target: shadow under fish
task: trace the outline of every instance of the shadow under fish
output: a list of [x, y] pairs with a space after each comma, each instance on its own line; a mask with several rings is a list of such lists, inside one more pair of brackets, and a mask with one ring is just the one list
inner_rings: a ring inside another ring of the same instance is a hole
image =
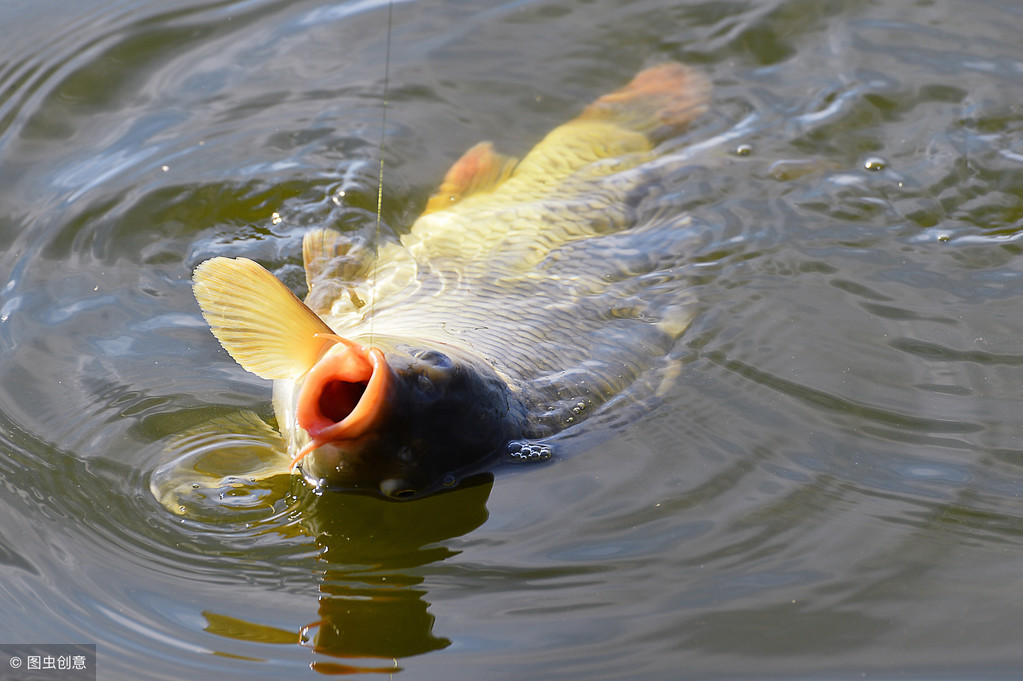
[[[306, 233], [302, 248], [309, 294], [303, 302], [267, 270], [251, 260], [218, 257], [200, 264], [194, 274], [194, 293], [215, 337], [244, 369], [274, 382], [273, 403], [280, 435], [256, 418], [237, 417], [275, 446], [244, 474], [247, 481], [297, 473], [317, 488], [373, 492], [394, 499], [410, 499], [448, 487], [502, 459], [529, 461], [550, 458], [552, 442], [582, 421], [623, 419], [663, 391], [679, 368], [672, 353], [694, 314], [682, 266], [693, 239], [687, 217], [674, 214], [636, 224], [635, 206], [657, 183], [671, 140], [705, 109], [709, 88], [704, 78], [681, 64], [665, 63], [640, 72], [628, 85], [589, 104], [578, 117], [554, 129], [521, 160], [501, 155], [487, 142], [473, 147], [457, 161], [408, 233], [372, 248], [355, 236], [323, 228]], [[152, 489], [165, 505], [177, 510], [182, 493], [232, 484], [214, 450], [186, 455], [154, 474]]]

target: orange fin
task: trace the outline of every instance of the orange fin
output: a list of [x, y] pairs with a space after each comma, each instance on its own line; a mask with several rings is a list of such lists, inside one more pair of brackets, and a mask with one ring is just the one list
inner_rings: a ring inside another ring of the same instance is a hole
[[[676, 134], [706, 109], [710, 91], [709, 82], [694, 70], [677, 63], [666, 63], [641, 71], [627, 85], [592, 102], [577, 117], [553, 130], [520, 161], [510, 182], [517, 182], [537, 193], [546, 192], [589, 165], [589, 172], [598, 174], [612, 172], [637, 165], [661, 142]], [[591, 165], [603, 159], [619, 159], [615, 164]]]
[[429, 200], [423, 214], [439, 211], [450, 206], [471, 194], [487, 192], [492, 190], [511, 175], [517, 163], [518, 159], [495, 152], [491, 142], [481, 142], [465, 152], [461, 158], [452, 165], [437, 191]]
[[708, 81], [694, 70], [681, 64], [669, 62], [646, 69], [638, 74], [625, 86], [594, 101], [579, 115], [577, 120], [603, 120], [629, 130], [642, 133], [652, 140], [663, 139], [679, 131], [706, 110], [710, 89]]

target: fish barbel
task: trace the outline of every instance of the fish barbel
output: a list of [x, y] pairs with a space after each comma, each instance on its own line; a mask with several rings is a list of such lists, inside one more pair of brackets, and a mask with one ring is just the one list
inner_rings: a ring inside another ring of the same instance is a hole
[[[676, 287], [658, 288], [659, 278], [679, 261], [670, 235], [663, 237], [664, 253], [648, 252], [651, 241], [634, 241], [634, 206], [651, 174], [643, 169], [665, 153], [660, 148], [705, 109], [709, 86], [699, 74], [675, 62], [642, 70], [629, 84], [592, 102], [576, 118], [554, 129], [521, 160], [498, 154], [488, 142], [474, 146], [455, 163], [408, 232], [373, 249], [356, 237], [328, 229], [311, 230], [302, 241], [308, 293], [304, 303], [262, 266], [250, 260], [217, 257], [196, 267], [193, 291], [214, 335], [242, 368], [274, 382], [274, 410], [292, 462], [310, 483], [329, 488], [372, 491], [394, 498], [412, 498], [451, 484], [496, 456], [542, 457], [542, 441], [584, 418], [662, 365], [691, 318]], [[673, 215], [675, 231], [687, 220]]]

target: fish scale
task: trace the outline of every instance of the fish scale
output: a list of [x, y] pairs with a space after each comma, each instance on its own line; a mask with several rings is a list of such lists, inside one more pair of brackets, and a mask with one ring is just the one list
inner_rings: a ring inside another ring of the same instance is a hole
[[[691, 314], [692, 299], [678, 284], [688, 274], [678, 266], [685, 259], [680, 247], [691, 245], [695, 236], [684, 218], [671, 225], [647, 230], [644, 246], [666, 254], [663, 264], [645, 256], [621, 259], [622, 252], [636, 245], [638, 235], [630, 234], [629, 238], [591, 238], [565, 246], [557, 252], [564, 257], [550, 257], [524, 275], [516, 272], [494, 272], [470, 278], [463, 275], [455, 289], [430, 284], [427, 276], [414, 295], [392, 305], [384, 304], [374, 311], [375, 334], [414, 336], [438, 342], [462, 345], [491, 360], [495, 367], [528, 397], [534, 424], [543, 422], [529, 436], [538, 438], [551, 431], [550, 420], [560, 421], [569, 416], [561, 403], [568, 395], [587, 400], [592, 409], [625, 389], [669, 351], [684, 329], [685, 322], [676, 318]], [[333, 329], [349, 329], [353, 339], [363, 338], [366, 321], [354, 325], [348, 316], [326, 318]], [[589, 390], [578, 376], [564, 377], [565, 367], [582, 367], [605, 390]], [[667, 314], [672, 316], [673, 327], [667, 330], [658, 324]], [[563, 375], [560, 381], [539, 380], [551, 375]], [[627, 317], [616, 316], [624, 308], [631, 308]], [[639, 356], [644, 362], [622, 361]], [[626, 270], [619, 266], [624, 261], [633, 267]]]

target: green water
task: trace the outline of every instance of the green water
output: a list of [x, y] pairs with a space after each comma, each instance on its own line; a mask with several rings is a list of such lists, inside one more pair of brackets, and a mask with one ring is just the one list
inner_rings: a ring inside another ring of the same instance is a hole
[[388, 8], [384, 2], [53, 2], [45, 9], [13, 2], [0, 10], [0, 399], [0, 642], [97, 643], [101, 679], [310, 678], [353, 671], [415, 679], [569, 679], [1014, 678], [1023, 666], [1017, 625], [1023, 612], [1023, 267], [1020, 224], [1023, 219], [1023, 12], [1012, 3], [978, 2], [397, 2], [393, 7], [385, 161], [384, 229], [409, 225], [451, 162], [479, 139], [513, 155], [648, 64], [671, 59], [702, 69], [715, 86], [712, 109], [688, 135], [692, 150], [657, 192], [660, 211], [690, 215], [702, 234], [690, 260], [700, 312], [682, 340], [679, 381], [657, 409], [603, 433], [591, 449], [541, 465], [503, 469], [455, 492], [405, 504], [341, 495], [318, 498], [287, 486], [212, 500], [205, 515], [175, 515], [153, 498], [148, 480], [189, 428], [247, 408], [269, 418], [269, 385], [236, 366], [211, 337], [190, 294], [190, 270], [212, 255], [254, 257], [299, 290], [301, 234], [312, 225], [362, 230], [374, 225]]

